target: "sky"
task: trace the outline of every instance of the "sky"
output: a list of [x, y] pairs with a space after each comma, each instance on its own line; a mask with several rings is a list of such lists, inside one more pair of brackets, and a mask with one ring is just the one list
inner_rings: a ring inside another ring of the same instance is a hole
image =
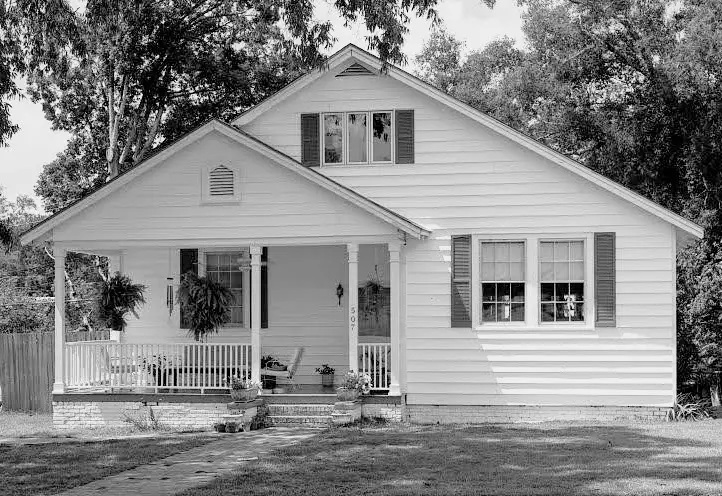
[[[20, 194], [27, 194], [34, 198], [40, 208], [41, 202], [32, 191], [44, 164], [49, 163], [65, 148], [69, 135], [65, 132], [52, 130], [50, 124], [44, 117], [41, 104], [34, 104], [28, 99], [12, 100], [11, 120], [21, 128], [11, 139], [8, 147], [0, 147], [0, 185], [3, 189], [5, 197], [12, 201]], [[437, 9], [447, 30], [464, 43], [464, 52], [481, 48], [489, 42], [503, 36], [510, 36], [520, 43], [522, 39], [520, 9], [515, 0], [497, 0], [495, 8], [490, 10], [479, 0], [440, 0]], [[366, 31], [360, 23], [345, 28], [330, 0], [316, 0], [316, 16], [321, 20], [332, 20], [337, 41], [329, 54], [352, 42], [363, 48], [368, 47], [365, 38]], [[425, 19], [412, 18], [403, 49], [409, 61], [406, 70], [414, 70], [413, 59], [420, 51], [430, 32], [430, 22]]]

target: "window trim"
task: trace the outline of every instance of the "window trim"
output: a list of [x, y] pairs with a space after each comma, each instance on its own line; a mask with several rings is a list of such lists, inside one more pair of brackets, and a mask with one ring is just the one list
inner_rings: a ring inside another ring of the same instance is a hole
[[[319, 120], [320, 130], [320, 167], [344, 167], [373, 166], [394, 165], [395, 149], [395, 135], [396, 131], [395, 112], [393, 109], [376, 109], [372, 110], [361, 110], [335, 111], [321, 112]], [[373, 124], [373, 114], [384, 113], [390, 114], [391, 118], [391, 122], [392, 134], [390, 142], [391, 146], [391, 160], [387, 161], [373, 161], [373, 138], [372, 134]], [[365, 114], [367, 121], [367, 130], [366, 149], [367, 161], [363, 162], [350, 162], [349, 157], [349, 139], [348, 118], [349, 114]], [[326, 163], [325, 158], [325, 115], [342, 115], [342, 162], [338, 162]]]
[[[594, 286], [594, 232], [574, 232], [561, 235], [547, 234], [471, 234], [472, 263], [471, 272], [471, 311], [472, 329], [479, 332], [494, 331], [530, 331], [541, 330], [548, 331], [555, 328], [582, 330], [595, 330], [594, 317], [595, 313]], [[481, 273], [480, 241], [524, 241], [526, 262], [525, 271], [525, 321], [481, 324]], [[584, 321], [574, 322], [541, 322], [540, 267], [539, 253], [541, 241], [580, 241], [584, 241], [585, 264], [584, 269], [585, 278], [584, 285], [585, 298]]]
[[[528, 278], [527, 245], [528, 243], [526, 239], [489, 239], [486, 237], [479, 237], [476, 243], [478, 258], [474, 259], [474, 251], [472, 247], [472, 258], [478, 266], [478, 296], [479, 300], [477, 303], [479, 311], [477, 316], [478, 320], [474, 321], [472, 316], [472, 321], [476, 325], [484, 328], [497, 326], [510, 327], [524, 325], [528, 319], [527, 315], [528, 307], [527, 302]], [[482, 242], [491, 243], [521, 243], [523, 247], [524, 269], [525, 281], [483, 281], [481, 277], [481, 267], [482, 261], [481, 257], [480, 246]], [[497, 284], [504, 283], [517, 284], [522, 283], [524, 286], [524, 320], [518, 321], [507, 321], [483, 322], [482, 307], [482, 300], [483, 296], [482, 285], [484, 282]], [[474, 296], [474, 288], [472, 285], [472, 299]], [[473, 266], [472, 268], [472, 282], [473, 280]], [[472, 243], [474, 243], [473, 236]]]

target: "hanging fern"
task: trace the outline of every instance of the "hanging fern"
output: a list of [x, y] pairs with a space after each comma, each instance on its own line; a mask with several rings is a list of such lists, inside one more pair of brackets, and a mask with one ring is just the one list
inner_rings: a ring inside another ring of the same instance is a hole
[[181, 307], [183, 314], [187, 319], [189, 327], [189, 335], [193, 336], [196, 341], [202, 341], [209, 333], [218, 332], [219, 328], [229, 321], [231, 316], [231, 307], [234, 297], [232, 292], [227, 288], [205, 277], [200, 277], [190, 272], [183, 275], [177, 294], [177, 300]]
[[126, 315], [131, 312], [138, 319], [137, 309], [145, 303], [144, 292], [146, 288], [143, 284], [134, 284], [128, 276], [117, 272], [103, 281], [98, 302], [98, 311], [100, 320], [109, 328], [118, 331], [124, 331], [127, 325]]

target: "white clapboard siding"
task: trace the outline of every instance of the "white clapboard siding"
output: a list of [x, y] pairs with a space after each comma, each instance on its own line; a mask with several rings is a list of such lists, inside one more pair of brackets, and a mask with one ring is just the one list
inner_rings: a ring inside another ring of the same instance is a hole
[[[405, 356], [407, 401], [412, 404], [568, 404], [591, 405], [670, 405], [674, 397], [675, 357], [675, 289], [674, 234], [671, 226], [416, 91], [388, 77], [336, 78], [330, 73], [244, 126], [245, 131], [300, 160], [300, 113], [313, 112], [400, 109], [415, 109], [415, 163], [410, 165], [323, 167], [319, 170], [376, 201], [434, 230], [433, 239], [423, 242], [410, 240], [406, 247], [406, 340]], [[617, 328], [575, 329], [554, 326], [541, 329], [482, 332], [450, 328], [450, 235], [471, 233], [506, 234], [526, 233], [559, 236], [596, 231], [616, 231], [617, 295]]]
[[[252, 238], [272, 239], [281, 237], [308, 236], [312, 237], [367, 236], [395, 233], [394, 228], [333, 194], [217, 132], [212, 132], [190, 146], [181, 150], [122, 188], [60, 225], [54, 232], [54, 241], [81, 241], [186, 240], [192, 245], [193, 240]], [[239, 202], [230, 204], [203, 203], [202, 178], [205, 169], [217, 164], [225, 164], [236, 168], [240, 178]]]

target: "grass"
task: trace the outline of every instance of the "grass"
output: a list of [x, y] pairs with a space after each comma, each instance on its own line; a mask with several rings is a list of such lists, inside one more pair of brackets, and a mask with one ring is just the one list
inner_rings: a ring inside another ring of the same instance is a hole
[[52, 431], [50, 417], [46, 415], [30, 415], [4, 412], [0, 414], [0, 494], [8, 496], [53, 494], [197, 447], [217, 439], [214, 435], [200, 433], [179, 435], [175, 432], [140, 432], [130, 427], [115, 429], [92, 429], [72, 432]]
[[619, 424], [605, 425], [551, 423], [515, 425], [489, 425], [470, 427], [394, 427], [342, 428], [328, 431], [305, 443], [283, 449], [243, 466], [233, 475], [219, 479], [210, 485], [180, 493], [186, 496], [243, 495], [320, 495], [343, 494], [425, 495], [438, 494], [521, 495], [582, 494], [619, 495], [699, 495], [722, 494], [722, 422], [706, 421], [694, 423]]

